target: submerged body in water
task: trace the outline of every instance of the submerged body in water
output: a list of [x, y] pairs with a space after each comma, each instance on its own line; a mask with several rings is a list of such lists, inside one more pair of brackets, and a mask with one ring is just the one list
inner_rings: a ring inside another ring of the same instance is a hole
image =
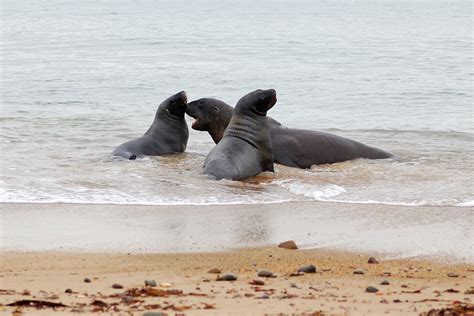
[[[294, 129], [286, 127], [271, 118], [267, 118], [266, 123], [269, 127], [270, 136], [274, 162], [282, 164], [289, 167], [306, 168], [310, 168], [314, 165], [336, 163], [359, 158], [378, 159], [384, 159], [393, 157], [393, 155], [377, 148], [371, 147], [356, 141], [325, 132], [308, 130]], [[233, 109], [231, 106], [220, 100], [209, 98], [202, 98], [188, 104], [185, 112], [196, 120], [191, 127], [196, 130], [209, 132], [212, 138], [217, 144], [222, 138], [227, 127], [231, 120]]]
[[247, 94], [238, 101], [235, 109], [221, 141], [217, 144], [207, 156], [204, 162], [204, 173], [212, 176], [217, 179], [242, 180], [255, 176], [264, 171], [274, 171], [273, 161], [272, 146], [270, 136], [270, 129], [267, 123], [266, 114], [275, 104], [277, 100], [276, 92], [273, 88], [268, 90], [257, 90]]
[[171, 96], [162, 102], [159, 106], [152, 124], [145, 134], [139, 138], [125, 143], [117, 147], [112, 153], [112, 155], [121, 157], [132, 160], [142, 156], [154, 156], [175, 153], [184, 152], [188, 141], [189, 134], [187, 124], [184, 119], [184, 115], [187, 103], [186, 93], [183, 91]]

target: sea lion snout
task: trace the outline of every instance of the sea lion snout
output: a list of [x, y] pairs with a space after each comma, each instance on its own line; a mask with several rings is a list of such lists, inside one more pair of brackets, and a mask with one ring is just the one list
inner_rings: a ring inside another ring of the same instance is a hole
[[185, 91], [180, 91], [171, 97], [172, 100], [170, 101], [178, 103], [182, 105], [183, 104], [187, 104], [187, 95]]
[[167, 104], [164, 105], [165, 107], [168, 111], [170, 113], [174, 116], [181, 118], [183, 118], [187, 107], [187, 95], [185, 91], [180, 91], [169, 98]]
[[257, 90], [258, 92], [258, 101], [256, 102], [254, 112], [257, 114], [262, 115], [266, 115], [266, 112], [273, 107], [276, 103], [277, 102], [276, 91], [275, 89], [269, 89], [267, 90]]
[[192, 124], [192, 128], [196, 130], [204, 130], [205, 126], [204, 127], [205, 123], [204, 121], [205, 117], [202, 112], [203, 107], [203, 103], [199, 100], [195, 100], [187, 104], [186, 109], [186, 114], [190, 116], [195, 120]]

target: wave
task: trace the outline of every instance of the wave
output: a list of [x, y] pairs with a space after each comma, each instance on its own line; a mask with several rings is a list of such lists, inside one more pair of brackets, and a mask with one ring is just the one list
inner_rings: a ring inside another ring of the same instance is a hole
[[232, 199], [228, 197], [221, 198], [209, 198], [203, 197], [191, 200], [179, 198], [173, 199], [130, 199], [119, 196], [97, 196], [95, 197], [85, 196], [81, 198], [75, 197], [33, 197], [29, 198], [13, 197], [0, 197], [0, 203], [31, 204], [88, 204], [111, 205], [132, 205], [155, 206], [181, 206], [192, 205], [196, 206], [229, 205], [240, 205], [273, 204], [297, 202], [316, 202], [333, 203], [356, 204], [373, 204], [382, 205], [405, 206], [460, 207], [474, 207], [474, 200], [469, 200], [459, 203], [443, 201], [425, 201], [425, 200], [406, 202], [400, 201], [389, 201], [366, 199], [357, 199], [335, 198], [347, 192], [344, 188], [336, 185], [329, 185], [323, 188], [304, 191], [304, 185], [294, 184], [289, 186], [292, 193], [302, 198], [295, 197], [266, 199], [254, 199], [251, 197], [236, 199]]

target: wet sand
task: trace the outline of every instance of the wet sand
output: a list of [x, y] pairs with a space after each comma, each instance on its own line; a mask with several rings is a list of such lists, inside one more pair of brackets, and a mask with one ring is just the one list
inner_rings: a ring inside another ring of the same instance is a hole
[[[42, 252], [3, 252], [0, 268], [0, 315], [9, 315], [18, 310], [24, 315], [43, 315], [79, 313], [86, 315], [101, 312], [123, 315], [142, 315], [148, 311], [159, 311], [174, 315], [181, 312], [187, 315], [229, 315], [300, 314], [321, 312], [325, 315], [415, 315], [435, 309], [448, 308], [467, 308], [474, 298], [474, 266], [465, 264], [445, 265], [423, 260], [402, 259], [392, 260], [382, 260], [377, 264], [369, 264], [367, 255], [319, 250], [293, 250], [274, 248], [243, 249], [225, 252], [178, 254], [125, 254]], [[65, 307], [36, 309], [32, 307], [4, 306], [20, 300], [42, 300], [68, 305]], [[238, 281], [216, 281], [218, 274], [207, 273], [211, 268], [219, 268], [221, 276], [228, 272], [236, 273]], [[316, 272], [297, 276], [291, 276], [299, 267], [308, 264], [316, 265]], [[259, 269], [267, 269], [276, 274], [275, 278], [256, 277]], [[157, 287], [144, 287], [144, 280], [156, 280]], [[379, 289], [376, 293], [365, 292], [368, 285]], [[362, 269], [365, 273], [360, 275], [352, 273], [357, 269]], [[122, 285], [123, 289], [111, 288], [114, 283]], [[252, 285], [255, 280], [263, 281], [264, 285]], [[387, 280], [390, 285], [381, 285], [382, 280]], [[90, 278], [90, 283], [83, 282], [85, 278]]]
[[1, 245], [2, 251], [40, 251], [137, 252], [147, 253], [170, 252], [208, 252], [253, 247], [265, 247], [290, 239], [295, 240], [301, 248], [310, 249], [318, 248], [371, 253], [378, 253], [386, 258], [431, 257], [437, 260], [474, 263], [474, 252], [473, 245], [474, 207], [419, 207], [389, 205], [304, 202], [290, 203], [238, 205], [196, 205], [164, 206], [62, 204], [0, 204]]

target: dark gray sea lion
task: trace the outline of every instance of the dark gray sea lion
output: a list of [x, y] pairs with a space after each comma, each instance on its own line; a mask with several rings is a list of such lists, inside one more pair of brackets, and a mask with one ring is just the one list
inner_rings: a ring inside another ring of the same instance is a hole
[[133, 160], [140, 156], [148, 155], [152, 156], [183, 152], [185, 151], [189, 135], [188, 127], [184, 118], [187, 102], [186, 92], [182, 91], [163, 101], [159, 106], [152, 124], [143, 136], [131, 141], [126, 142], [116, 148], [112, 153], [112, 155], [121, 157]]
[[212, 176], [218, 179], [241, 180], [254, 176], [264, 171], [274, 171], [272, 151], [269, 128], [266, 116], [267, 111], [276, 103], [276, 92], [272, 89], [267, 90], [256, 90], [246, 95], [239, 100], [231, 116], [222, 138], [207, 156], [204, 163], [204, 173]]
[[[267, 117], [270, 129], [270, 133], [273, 151], [274, 162], [292, 167], [305, 168], [309, 168], [313, 165], [333, 163], [351, 160], [358, 158], [381, 159], [393, 157], [393, 155], [377, 148], [371, 147], [356, 141], [328, 133], [317, 131], [304, 130], [287, 128], [269, 117]], [[233, 110], [231, 106], [219, 100], [210, 98], [203, 98], [189, 103], [187, 107], [186, 113], [196, 119], [192, 126], [193, 130], [208, 131], [215, 143], [218, 143], [222, 137], [226, 127], [229, 123]]]

